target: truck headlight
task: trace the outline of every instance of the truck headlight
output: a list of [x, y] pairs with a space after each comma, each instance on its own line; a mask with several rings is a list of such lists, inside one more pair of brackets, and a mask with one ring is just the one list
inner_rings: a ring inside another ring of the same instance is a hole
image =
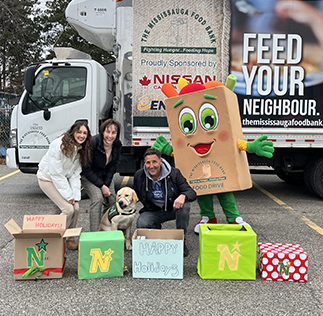
[[17, 129], [12, 129], [11, 131], [10, 129], [9, 137], [10, 147], [17, 147]]

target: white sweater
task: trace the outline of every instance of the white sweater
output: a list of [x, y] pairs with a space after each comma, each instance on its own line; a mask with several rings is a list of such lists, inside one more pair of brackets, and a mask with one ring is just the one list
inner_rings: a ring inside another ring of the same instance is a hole
[[74, 198], [78, 202], [81, 198], [81, 185], [80, 174], [82, 170], [79, 159], [76, 152], [72, 158], [66, 157], [62, 152], [60, 147], [62, 142], [62, 137], [59, 137], [51, 143], [47, 152], [42, 159], [39, 164], [39, 169], [37, 173], [37, 177], [42, 180], [47, 181], [52, 181], [54, 185], [63, 198], [68, 201]]

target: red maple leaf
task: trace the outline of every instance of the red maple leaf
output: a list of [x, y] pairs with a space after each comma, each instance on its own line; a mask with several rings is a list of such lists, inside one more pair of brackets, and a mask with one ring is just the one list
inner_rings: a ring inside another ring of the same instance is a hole
[[151, 80], [146, 77], [148, 76], [144, 76], [143, 78], [139, 80], [140, 84], [143, 86], [148, 86], [150, 84]]

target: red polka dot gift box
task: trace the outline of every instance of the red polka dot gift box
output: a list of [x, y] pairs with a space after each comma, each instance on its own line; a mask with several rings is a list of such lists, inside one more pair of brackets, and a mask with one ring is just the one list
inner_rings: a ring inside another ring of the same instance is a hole
[[259, 243], [258, 244], [258, 259], [260, 272], [263, 280], [287, 281], [304, 282], [308, 282], [308, 254], [304, 251], [300, 245], [294, 244]]

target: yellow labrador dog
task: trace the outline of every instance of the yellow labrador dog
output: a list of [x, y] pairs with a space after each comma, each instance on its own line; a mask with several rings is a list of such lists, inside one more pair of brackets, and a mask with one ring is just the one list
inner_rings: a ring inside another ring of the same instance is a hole
[[100, 222], [99, 230], [104, 231], [121, 230], [124, 232], [126, 244], [126, 250], [132, 250], [131, 241], [131, 234], [132, 222], [134, 221], [136, 209], [134, 205], [138, 202], [138, 198], [135, 191], [128, 187], [123, 187], [117, 192], [116, 197], [116, 203], [111, 207], [107, 211], [103, 216]]

